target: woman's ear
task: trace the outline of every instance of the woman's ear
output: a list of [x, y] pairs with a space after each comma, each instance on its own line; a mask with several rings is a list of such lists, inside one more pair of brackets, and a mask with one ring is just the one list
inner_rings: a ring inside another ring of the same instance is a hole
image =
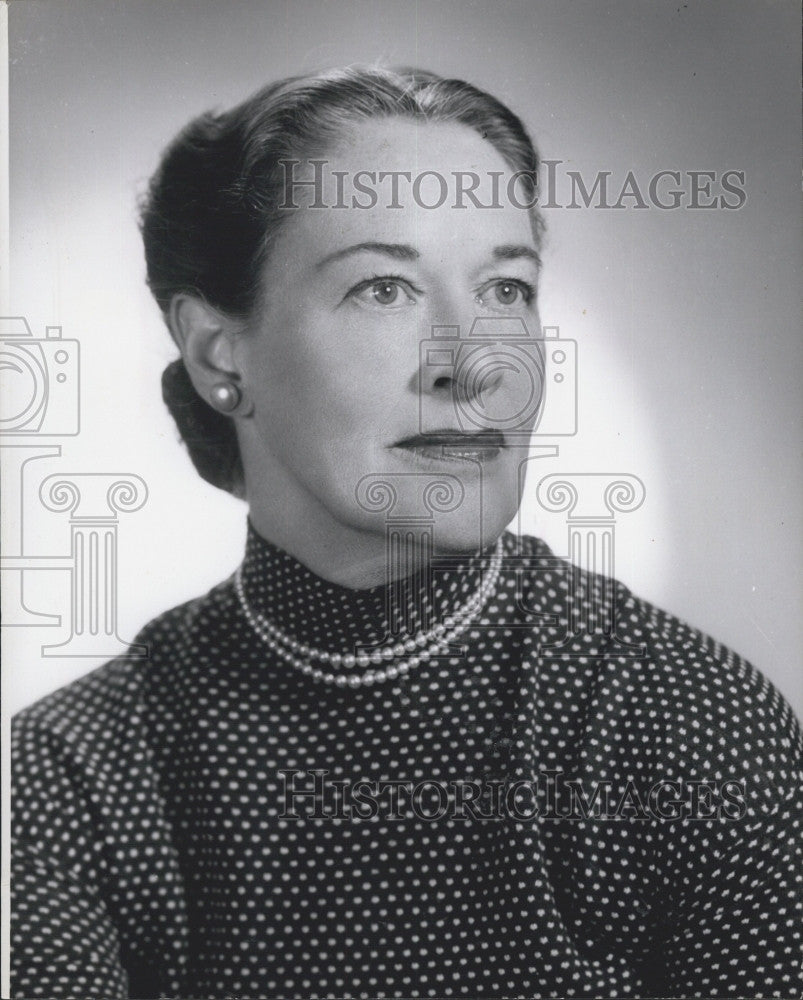
[[[196, 391], [211, 406], [239, 416], [250, 415], [249, 401], [243, 397], [242, 379], [236, 363], [235, 340], [241, 334], [242, 326], [223, 314], [199, 297], [184, 293], [174, 296], [170, 306], [168, 320], [171, 331], [180, 349], [185, 366]], [[220, 401], [226, 398], [233, 400], [233, 405], [222, 406]]]

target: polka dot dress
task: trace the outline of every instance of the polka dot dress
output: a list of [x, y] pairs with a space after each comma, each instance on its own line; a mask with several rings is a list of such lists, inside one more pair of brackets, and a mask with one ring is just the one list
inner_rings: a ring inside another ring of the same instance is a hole
[[[58, 998], [491, 997], [794, 997], [801, 991], [801, 734], [788, 707], [765, 679], [731, 652], [611, 583], [557, 561], [541, 541], [504, 535], [502, 575], [482, 614], [451, 649], [400, 678], [354, 688], [317, 683], [270, 650], [246, 621], [231, 581], [153, 621], [137, 639], [151, 648], [147, 661], [119, 658], [21, 713], [14, 727], [13, 996]], [[342, 652], [389, 642], [389, 622], [401, 617], [425, 629], [472, 596], [491, 555], [434, 564], [430, 582], [415, 576], [395, 587], [355, 591], [325, 582], [250, 530], [243, 570], [244, 589], [251, 607], [307, 645]]]

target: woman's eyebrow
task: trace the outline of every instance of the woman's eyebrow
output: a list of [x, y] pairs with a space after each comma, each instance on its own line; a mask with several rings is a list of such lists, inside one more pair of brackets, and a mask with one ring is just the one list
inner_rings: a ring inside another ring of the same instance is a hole
[[351, 255], [363, 252], [380, 253], [395, 260], [410, 261], [420, 258], [420, 254], [415, 248], [407, 244], [372, 242], [361, 242], [333, 252], [325, 257], [316, 264], [316, 269], [320, 269], [335, 261]]
[[[421, 256], [418, 250], [408, 244], [392, 243], [369, 241], [354, 244], [333, 252], [321, 259], [315, 266], [317, 271], [340, 259], [363, 252], [380, 254], [396, 260], [407, 261], [417, 260]], [[540, 256], [534, 248], [524, 244], [504, 244], [496, 247], [491, 251], [491, 257], [496, 261], [506, 261], [520, 259], [527, 259], [533, 261], [540, 268], [541, 262]]]
[[502, 261], [514, 260], [523, 258], [531, 260], [540, 268], [541, 260], [539, 253], [533, 248], [525, 244], [504, 244], [494, 248], [492, 252], [492, 256], [495, 260]]

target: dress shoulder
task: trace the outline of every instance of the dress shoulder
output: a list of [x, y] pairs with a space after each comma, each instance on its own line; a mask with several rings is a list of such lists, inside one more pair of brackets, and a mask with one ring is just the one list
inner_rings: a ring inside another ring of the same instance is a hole
[[98, 734], [98, 727], [115, 720], [131, 720], [137, 717], [144, 689], [148, 683], [150, 675], [162, 661], [170, 659], [177, 649], [184, 647], [226, 610], [233, 599], [231, 582], [227, 580], [212, 588], [207, 594], [182, 603], [160, 614], [148, 622], [137, 634], [131, 645], [146, 647], [145, 656], [135, 656], [125, 652], [47, 695], [16, 713], [12, 720], [12, 731], [18, 740], [31, 730], [55, 732], [75, 746], [85, 745], [88, 750]]
[[740, 770], [743, 776], [765, 773], [789, 789], [794, 784], [803, 764], [803, 731], [790, 705], [771, 681], [747, 659], [709, 635], [650, 603], [625, 592], [618, 618], [624, 628], [645, 637], [647, 655], [643, 676], [644, 693], [660, 705], [673, 727], [677, 752], [687, 765], [693, 765], [695, 747], [701, 760], [715, 755], [722, 767]]
[[533, 614], [533, 636], [526, 640], [537, 654], [541, 699], [548, 703], [551, 691], [560, 692], [564, 706], [572, 705], [585, 722], [584, 746], [592, 749], [599, 768], [624, 766], [622, 758], [638, 754], [638, 759], [666, 777], [731, 777], [768, 790], [768, 794], [786, 796], [799, 786], [803, 755], [803, 731], [788, 702], [759, 669], [730, 648], [671, 613], [639, 597], [620, 581], [573, 566], [537, 538], [505, 536], [505, 552], [511, 566], [521, 562], [521, 604]]

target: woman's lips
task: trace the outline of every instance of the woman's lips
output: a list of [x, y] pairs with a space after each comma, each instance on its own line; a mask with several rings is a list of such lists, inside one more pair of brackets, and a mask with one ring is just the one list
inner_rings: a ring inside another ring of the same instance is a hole
[[404, 439], [394, 446], [430, 460], [455, 461], [488, 462], [500, 454], [505, 445], [503, 433], [495, 430], [485, 430], [469, 433], [451, 430], [440, 430]]

